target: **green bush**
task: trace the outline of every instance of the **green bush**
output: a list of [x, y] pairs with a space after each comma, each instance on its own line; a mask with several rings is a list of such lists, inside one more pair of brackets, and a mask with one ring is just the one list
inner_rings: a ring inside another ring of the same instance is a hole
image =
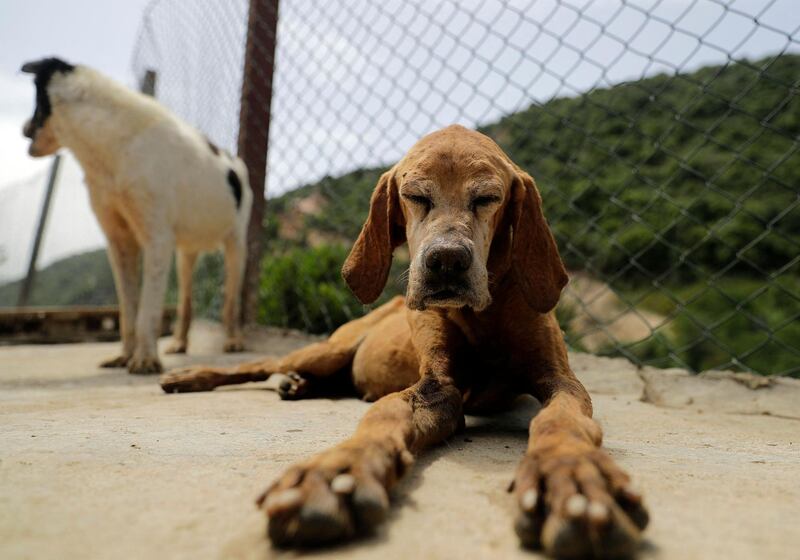
[[[279, 254], [267, 255], [262, 261], [259, 295], [258, 321], [263, 324], [298, 329], [313, 333], [324, 333], [333, 331], [342, 324], [365, 313], [369, 309], [359, 303], [344, 283], [340, 271], [350, 248], [341, 245], [325, 245], [314, 248], [294, 248]], [[399, 272], [405, 265], [398, 261], [393, 268], [387, 287], [376, 305], [401, 292], [401, 287], [396, 280]]]
[[800, 323], [796, 319], [800, 314], [800, 278], [788, 275], [770, 283], [744, 278], [725, 278], [711, 284], [701, 283], [666, 286], [667, 290], [673, 293], [677, 302], [671, 300], [661, 293], [652, 295], [644, 300], [643, 307], [666, 315], [670, 320], [649, 338], [626, 349], [640, 360], [661, 367], [688, 367], [696, 371], [720, 368], [755, 371], [764, 374], [787, 374], [800, 377]]

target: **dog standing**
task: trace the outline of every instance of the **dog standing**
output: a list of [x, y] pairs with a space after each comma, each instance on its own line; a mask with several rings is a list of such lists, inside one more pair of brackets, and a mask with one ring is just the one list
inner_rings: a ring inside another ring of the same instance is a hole
[[503, 410], [520, 394], [534, 395], [544, 406], [531, 422], [529, 446], [512, 482], [519, 510], [515, 528], [523, 544], [540, 548], [559, 558], [617, 558], [633, 554], [649, 518], [640, 495], [630, 487], [628, 476], [601, 447], [602, 429], [592, 418], [591, 398], [570, 369], [564, 339], [553, 310], [568, 278], [542, 210], [540, 195], [531, 177], [514, 164], [490, 138], [457, 125], [424, 137], [381, 178], [372, 195], [369, 216], [343, 267], [344, 278], [359, 299], [367, 304], [378, 298], [388, 278], [393, 250], [407, 241], [411, 257], [408, 293], [339, 328], [329, 339], [284, 356], [229, 368], [197, 367], [166, 374], [160, 382], [166, 392], [210, 390], [216, 386], [262, 380], [274, 373], [291, 373], [278, 390], [283, 398], [300, 398], [324, 387], [326, 382], [344, 374], [361, 397], [375, 401], [350, 439], [291, 468], [268, 488], [259, 501], [269, 518], [269, 535], [274, 543], [284, 546], [316, 545], [350, 538], [373, 527], [384, 518], [389, 506], [388, 492], [425, 447], [443, 441], [464, 424], [464, 412]]
[[[156, 346], [173, 249], [177, 246], [179, 297], [178, 319], [174, 339], [167, 352], [186, 353], [191, 313], [192, 270], [199, 252], [225, 247], [225, 290], [223, 316], [226, 333], [225, 352], [241, 351], [243, 346], [239, 323], [240, 291], [246, 254], [246, 234], [252, 200], [246, 167], [241, 160], [226, 153], [150, 97], [128, 89], [88, 67], [70, 64], [55, 57], [24, 64], [21, 71], [35, 74], [36, 106], [33, 117], [26, 122], [22, 133], [32, 141], [28, 152], [35, 158], [50, 155], [63, 146], [73, 153], [83, 169], [92, 207], [105, 234], [120, 307], [122, 355], [100, 364], [104, 367], [126, 367], [132, 373], [154, 373], [162, 371]], [[140, 261], [143, 265], [143, 281], [140, 289]]]

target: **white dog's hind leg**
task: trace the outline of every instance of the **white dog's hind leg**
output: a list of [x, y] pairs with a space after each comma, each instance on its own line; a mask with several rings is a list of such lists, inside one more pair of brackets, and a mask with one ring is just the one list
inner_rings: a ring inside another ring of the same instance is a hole
[[186, 353], [188, 346], [188, 334], [192, 317], [192, 281], [194, 267], [197, 257], [197, 253], [178, 249], [177, 256], [178, 298], [178, 315], [172, 342], [165, 353]]
[[224, 242], [225, 275], [223, 319], [226, 335], [226, 341], [224, 347], [224, 352], [239, 352], [244, 350], [244, 346], [241, 328], [241, 292], [243, 276], [245, 266], [246, 250], [244, 235], [234, 232]]
[[158, 357], [156, 344], [162, 320], [163, 306], [167, 285], [174, 240], [170, 233], [153, 233], [150, 244], [144, 246], [144, 274], [142, 294], [137, 316], [136, 327], [136, 347], [132, 358], [128, 364], [129, 372], [138, 374], [159, 373], [163, 370]]
[[119, 323], [122, 342], [122, 351], [120, 355], [100, 363], [101, 367], [125, 367], [133, 355], [136, 342], [135, 329], [137, 309], [140, 293], [140, 264], [141, 250], [133, 234], [120, 216], [110, 212], [97, 212], [100, 224], [106, 235], [109, 244], [107, 251], [113, 274], [120, 311]]

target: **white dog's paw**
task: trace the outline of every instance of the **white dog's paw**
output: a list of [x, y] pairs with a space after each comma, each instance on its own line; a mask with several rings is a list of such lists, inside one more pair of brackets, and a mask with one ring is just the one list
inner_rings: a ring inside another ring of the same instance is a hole
[[133, 357], [128, 363], [128, 371], [132, 374], [157, 374], [163, 371], [162, 365], [157, 357]]
[[118, 356], [113, 358], [102, 361], [99, 365], [102, 368], [122, 368], [126, 367], [130, 360], [130, 357], [122, 356]]
[[173, 340], [170, 344], [165, 351], [166, 354], [186, 354], [188, 347], [188, 342], [179, 340]]
[[226, 341], [223, 348], [224, 352], [229, 353], [235, 353], [244, 351], [244, 343], [242, 339], [238, 338], [231, 338]]

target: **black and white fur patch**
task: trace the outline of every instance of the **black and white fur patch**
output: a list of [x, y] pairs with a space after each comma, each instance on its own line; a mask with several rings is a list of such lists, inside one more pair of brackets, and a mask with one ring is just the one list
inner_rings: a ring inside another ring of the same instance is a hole
[[233, 169], [229, 169], [227, 177], [227, 180], [232, 190], [234, 197], [236, 201], [236, 205], [237, 209], [240, 207], [242, 195], [242, 185], [240, 180], [237, 174]]
[[50, 81], [56, 72], [67, 74], [72, 72], [75, 68], [75, 66], [55, 57], [51, 57], [36, 61], [32, 61], [24, 64], [21, 69], [22, 72], [35, 74], [34, 83], [36, 87], [36, 105], [33, 117], [30, 122], [30, 126], [26, 128], [25, 135], [32, 139], [38, 129], [42, 127], [51, 114], [52, 108], [47, 89]]

